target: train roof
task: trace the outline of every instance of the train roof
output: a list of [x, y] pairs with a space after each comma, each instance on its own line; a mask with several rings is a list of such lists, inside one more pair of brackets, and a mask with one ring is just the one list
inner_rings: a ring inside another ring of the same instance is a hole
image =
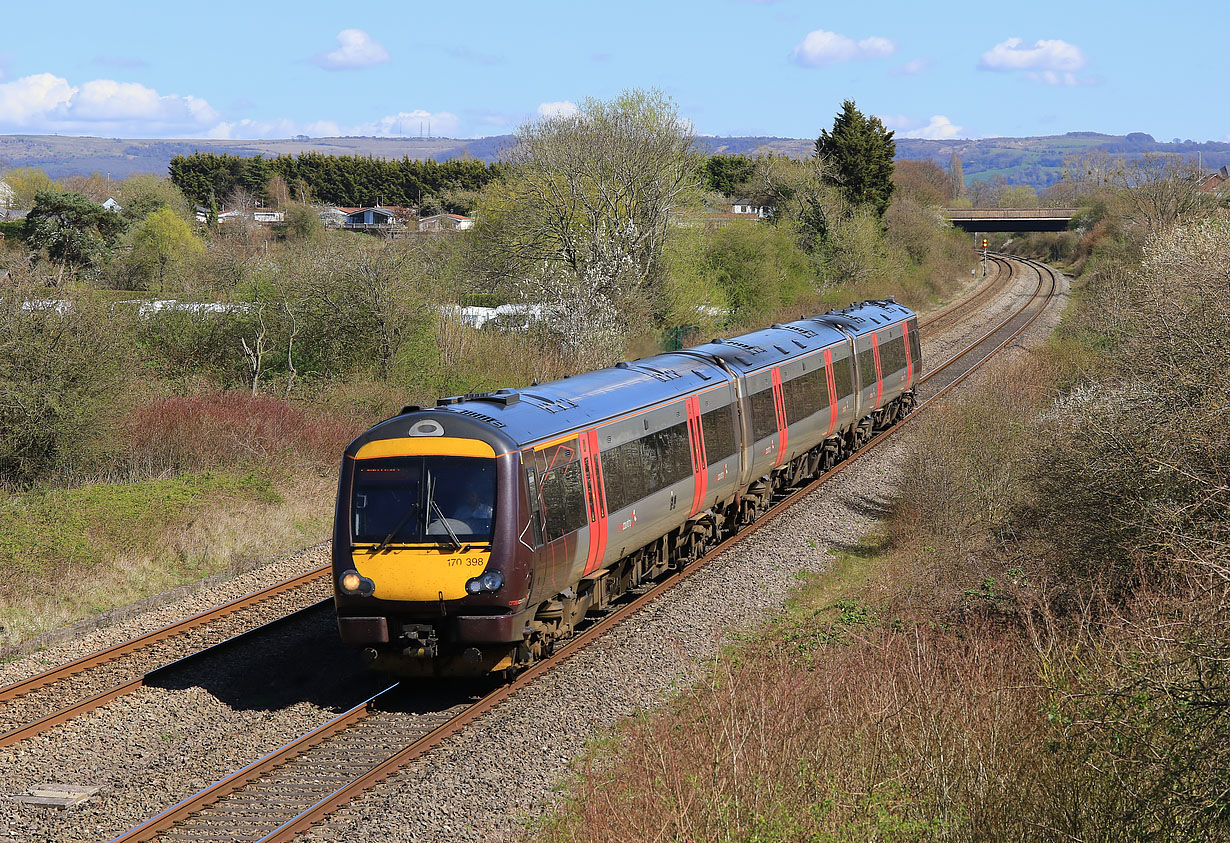
[[440, 399], [435, 410], [464, 416], [498, 429], [521, 445], [582, 429], [631, 411], [667, 402], [731, 381], [734, 376], [756, 371], [840, 342], [844, 331], [858, 335], [914, 315], [909, 309], [890, 300], [866, 302], [818, 316], [770, 327], [728, 339], [719, 339], [696, 347], [616, 364], [612, 367], [579, 374], [548, 383]]

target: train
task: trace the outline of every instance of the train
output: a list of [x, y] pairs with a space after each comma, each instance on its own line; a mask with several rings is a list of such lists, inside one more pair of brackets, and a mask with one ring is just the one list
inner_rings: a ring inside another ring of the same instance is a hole
[[343, 452], [332, 545], [333, 588], [339, 634], [376, 669], [406, 677], [461, 677], [516, 672], [550, 654], [590, 614], [604, 612], [628, 590], [687, 564], [767, 511], [775, 497], [828, 469], [913, 410], [922, 360], [916, 314], [888, 298], [863, 302], [810, 317], [533, 386], [441, 398], [434, 407], [409, 406], [358, 436]]

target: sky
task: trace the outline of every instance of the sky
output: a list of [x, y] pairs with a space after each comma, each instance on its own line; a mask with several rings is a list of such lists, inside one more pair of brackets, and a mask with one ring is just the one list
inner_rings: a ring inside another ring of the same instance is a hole
[[954, 138], [1055, 135], [1071, 131], [1146, 132], [1158, 139], [1230, 140], [1230, 124], [1220, 96], [1230, 59], [1208, 4], [1037, 0], [1017, 3], [819, 2], [808, 0], [632, 0], [605, 3], [486, 0], [441, 3], [217, 1], [177, 6], [161, 0], [65, 0], [53, 6], [4, 0], [0, 12], [0, 134], [61, 134], [135, 138], [263, 138], [352, 135], [476, 137], [510, 133], [527, 121], [576, 109], [588, 98], [609, 99], [630, 88], [658, 88], [670, 96], [698, 135], [815, 138], [849, 98], [903, 137]]

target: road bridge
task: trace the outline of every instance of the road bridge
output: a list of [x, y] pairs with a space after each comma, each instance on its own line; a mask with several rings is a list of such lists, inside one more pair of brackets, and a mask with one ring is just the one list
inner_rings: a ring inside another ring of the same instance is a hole
[[945, 210], [945, 215], [954, 225], [967, 231], [981, 233], [1039, 231], [1062, 231], [1067, 229], [1069, 223], [1078, 209], [1074, 208], [1043, 208], [1031, 209], [1009, 208], [975, 208], [969, 209], [951, 208]]

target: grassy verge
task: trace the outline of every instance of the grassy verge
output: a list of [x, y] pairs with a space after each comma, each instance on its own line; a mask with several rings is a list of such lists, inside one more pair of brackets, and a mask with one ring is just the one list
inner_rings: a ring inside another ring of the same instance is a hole
[[148, 480], [36, 491], [14, 495], [0, 504], [0, 644], [10, 644], [88, 616], [214, 573], [237, 569], [251, 560], [276, 556], [326, 537], [333, 499], [332, 478], [312, 474], [280, 475], [265, 468], [188, 473]]

